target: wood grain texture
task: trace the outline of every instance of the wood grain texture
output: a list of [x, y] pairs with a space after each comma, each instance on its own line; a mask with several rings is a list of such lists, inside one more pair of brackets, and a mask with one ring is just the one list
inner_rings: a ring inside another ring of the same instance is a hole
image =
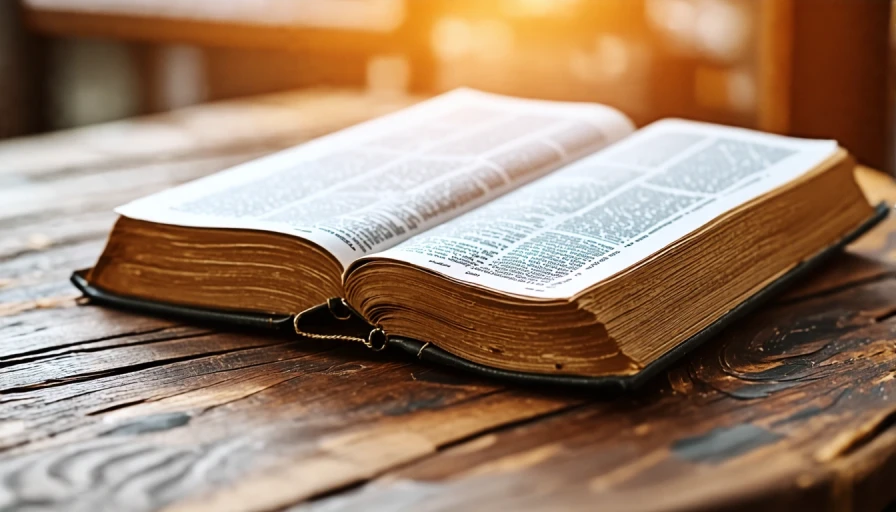
[[[879, 510], [896, 498], [891, 478], [896, 470], [896, 271], [896, 221], [890, 220], [859, 241], [844, 255], [777, 301], [740, 322], [641, 391], [615, 399], [514, 388], [422, 365], [397, 355], [319, 341], [294, 341], [247, 332], [232, 332], [82, 304], [66, 280], [71, 270], [90, 265], [101, 251], [115, 204], [222, 168], [411, 101], [382, 99], [338, 91], [321, 91], [249, 100], [0, 144], [0, 460], [0, 510], [452, 510], [456, 509], [791, 510], [798, 506], [829, 510]], [[862, 179], [875, 199], [896, 200], [896, 187], [886, 178], [866, 172]], [[226, 129], [250, 120], [257, 130]]]
[[[869, 454], [884, 460], [895, 449], [887, 434], [896, 414], [895, 384], [896, 324], [891, 317], [896, 296], [892, 277], [804, 300], [771, 307], [728, 330], [721, 338], [698, 352], [648, 388], [626, 399], [587, 405], [540, 422], [506, 430], [492, 436], [463, 443], [432, 457], [386, 475], [347, 495], [327, 498], [309, 509], [419, 510], [460, 508], [468, 499], [485, 508], [580, 508], [640, 510], [707, 510], [734, 509], [793, 510], [796, 506], [848, 510], [861, 501], [870, 503], [858, 510], [881, 510], [896, 494], [889, 486], [869, 482], [893, 469], [891, 461], [867, 462]], [[869, 493], [855, 493], [856, 487], [869, 486]]]

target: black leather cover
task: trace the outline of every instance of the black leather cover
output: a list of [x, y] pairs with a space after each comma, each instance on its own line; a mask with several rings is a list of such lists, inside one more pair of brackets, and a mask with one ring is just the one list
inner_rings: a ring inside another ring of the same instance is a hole
[[[488, 377], [528, 385], [582, 388], [606, 392], [621, 391], [638, 387], [669, 366], [686, 353], [716, 335], [735, 320], [749, 313], [824, 262], [885, 218], [889, 212], [889, 205], [882, 203], [877, 206], [874, 215], [842, 239], [801, 263], [745, 301], [722, 316], [718, 320], [645, 367], [637, 374], [629, 376], [588, 377], [580, 376], [538, 374], [510, 371], [486, 366], [463, 359], [426, 342], [397, 336], [389, 336], [386, 348], [404, 352], [425, 361]], [[201, 322], [274, 331], [295, 335], [293, 315], [252, 313], [207, 309], [163, 303], [109, 293], [90, 284], [85, 277], [87, 271], [76, 271], [70, 279], [92, 302], [165, 316], [184, 318]], [[321, 304], [302, 313], [297, 325], [303, 331], [323, 335], [344, 334], [366, 339], [372, 327], [356, 313], [346, 320], [338, 320], [331, 313], [327, 304]]]

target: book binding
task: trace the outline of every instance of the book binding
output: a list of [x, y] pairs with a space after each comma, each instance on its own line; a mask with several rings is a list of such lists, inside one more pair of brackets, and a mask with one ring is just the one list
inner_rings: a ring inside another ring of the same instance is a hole
[[636, 374], [628, 376], [609, 376], [593, 377], [569, 375], [551, 375], [504, 370], [475, 363], [452, 354], [428, 342], [386, 334], [380, 327], [371, 325], [341, 299], [335, 298], [295, 315], [238, 312], [177, 305], [142, 299], [107, 292], [88, 282], [86, 269], [72, 273], [71, 281], [88, 299], [99, 304], [164, 316], [183, 318], [199, 322], [303, 336], [307, 338], [333, 340], [361, 343], [373, 350], [395, 349], [423, 361], [464, 371], [486, 377], [526, 385], [571, 387], [604, 392], [623, 391], [639, 387], [678, 360], [685, 354], [716, 335], [733, 322], [749, 313], [822, 264], [887, 217], [890, 207], [882, 202], [876, 208], [873, 216], [836, 242], [797, 265], [780, 277], [720, 317], [716, 321], [649, 364]]

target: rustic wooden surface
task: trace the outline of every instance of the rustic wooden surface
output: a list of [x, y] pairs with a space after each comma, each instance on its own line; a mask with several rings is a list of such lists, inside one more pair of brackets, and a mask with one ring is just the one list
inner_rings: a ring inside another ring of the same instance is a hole
[[[642, 510], [793, 509], [797, 504], [819, 510], [880, 510], [896, 498], [896, 318], [896, 219], [887, 221], [821, 272], [758, 313], [742, 321], [638, 393], [616, 399], [516, 389], [415, 363], [396, 354], [375, 354], [358, 347], [315, 341], [293, 341], [250, 333], [228, 332], [82, 304], [67, 278], [72, 269], [89, 266], [100, 253], [117, 204], [395, 108], [410, 100], [319, 90], [188, 109], [173, 114], [0, 143], [0, 510], [354, 510], [559, 509]], [[896, 189], [887, 178], [866, 174], [869, 189], [877, 198], [896, 199]]]

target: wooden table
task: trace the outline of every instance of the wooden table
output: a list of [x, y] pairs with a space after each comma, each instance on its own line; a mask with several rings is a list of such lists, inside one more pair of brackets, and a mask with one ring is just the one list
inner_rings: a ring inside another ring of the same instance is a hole
[[[896, 219], [888, 220], [822, 271], [781, 299], [742, 321], [643, 390], [615, 400], [585, 395], [543, 394], [421, 365], [396, 354], [375, 354], [355, 346], [228, 332], [82, 304], [67, 279], [71, 271], [94, 263], [114, 218], [112, 206], [407, 104], [408, 98], [381, 98], [343, 91], [310, 91], [193, 108], [173, 114], [0, 143], [0, 510], [259, 510], [534, 509], [655, 510], [714, 509], [789, 510], [798, 504], [817, 510], [879, 510], [896, 498], [896, 320]], [[880, 176], [864, 175], [874, 196], [896, 199], [896, 187]]]

